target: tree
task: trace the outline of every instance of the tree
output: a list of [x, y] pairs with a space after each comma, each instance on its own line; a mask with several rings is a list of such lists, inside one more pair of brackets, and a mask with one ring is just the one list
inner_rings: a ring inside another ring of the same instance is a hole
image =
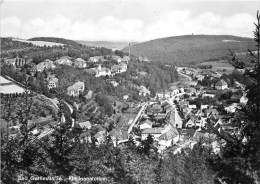
[[[243, 183], [247, 184], [252, 183], [258, 183], [260, 176], [260, 92], [260, 60], [259, 56], [260, 40], [260, 15], [258, 10], [257, 15], [257, 21], [255, 24], [254, 38], [256, 45], [257, 54], [255, 54], [251, 51], [249, 51], [252, 63], [254, 67], [246, 70], [245, 75], [250, 77], [253, 82], [251, 84], [247, 84], [246, 89], [248, 101], [246, 106], [242, 107], [242, 109], [235, 114], [236, 124], [239, 130], [239, 133], [235, 135], [225, 134], [215, 131], [222, 139], [226, 140], [226, 144], [222, 150], [222, 156], [217, 158], [212, 161], [213, 168], [217, 171], [217, 183], [222, 183], [219, 181], [225, 182], [229, 184], [238, 183]], [[240, 64], [237, 67], [237, 64], [243, 62], [236, 59], [238, 58], [233, 58], [234, 66], [238, 68], [246, 65]]]

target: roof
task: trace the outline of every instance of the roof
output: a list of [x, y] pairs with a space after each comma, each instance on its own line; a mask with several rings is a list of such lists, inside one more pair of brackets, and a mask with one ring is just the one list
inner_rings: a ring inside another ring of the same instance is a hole
[[171, 126], [170, 130], [163, 134], [158, 138], [161, 140], [170, 140], [179, 135], [179, 133], [176, 128]]
[[91, 123], [88, 121], [84, 122], [80, 122], [79, 125], [81, 128], [90, 128], [91, 127]]
[[151, 125], [152, 127], [153, 123], [153, 122], [148, 119], [146, 119], [146, 120], [141, 122], [140, 125], [147, 124]]
[[144, 129], [142, 132], [142, 134], [161, 134], [163, 130], [163, 128], [147, 128], [149, 129]]
[[52, 82], [57, 83], [58, 82], [58, 78], [54, 77], [50, 77], [48, 80], [48, 82]]
[[80, 62], [87, 62], [85, 60], [81, 58], [77, 58], [76, 60], [75, 58], [75, 61]]
[[70, 90], [77, 88], [81, 88], [79, 87], [84, 86], [84, 82], [79, 81], [73, 84], [73, 85], [68, 87], [67, 89]]
[[222, 79], [218, 81], [215, 85], [216, 86], [220, 86], [227, 85], [227, 82]]
[[193, 129], [181, 129], [180, 132], [180, 134], [185, 136], [192, 137], [193, 137], [193, 136], [195, 132], [195, 130]]

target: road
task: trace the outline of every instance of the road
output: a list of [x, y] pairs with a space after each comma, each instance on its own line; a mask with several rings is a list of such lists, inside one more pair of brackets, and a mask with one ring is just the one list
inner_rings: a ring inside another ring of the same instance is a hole
[[191, 77], [188, 75], [181, 72], [178, 72], [178, 74], [186, 78], [190, 81], [192, 81], [192, 77]]
[[130, 134], [132, 130], [132, 129], [134, 126], [142, 116], [143, 115], [145, 110], [147, 107], [148, 103], [146, 102], [145, 102], [140, 109], [134, 120], [132, 122], [129, 128], [128, 129], [128, 134]]

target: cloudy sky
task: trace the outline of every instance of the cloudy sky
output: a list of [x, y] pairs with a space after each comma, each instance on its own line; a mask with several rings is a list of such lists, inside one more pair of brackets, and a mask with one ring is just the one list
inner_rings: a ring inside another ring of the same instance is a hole
[[260, 0], [163, 0], [0, 0], [1, 4], [0, 6], [1, 36], [10, 36], [22, 38], [29, 38], [37, 36], [52, 36], [78, 40], [90, 40], [94, 41], [98, 40], [115, 41], [143, 41], [157, 38], [180, 35], [191, 34], [225, 34], [252, 37], [253, 24], [257, 10], [260, 6]]

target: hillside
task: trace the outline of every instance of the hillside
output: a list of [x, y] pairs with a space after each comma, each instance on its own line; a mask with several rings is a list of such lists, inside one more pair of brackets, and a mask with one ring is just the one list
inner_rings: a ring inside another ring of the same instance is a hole
[[[151, 61], [159, 61], [164, 63], [168, 63], [180, 65], [193, 63], [197, 63], [211, 60], [222, 59], [229, 54], [229, 49], [233, 50], [236, 52], [244, 52], [248, 49], [254, 49], [255, 45], [253, 39], [241, 37], [224, 35], [186, 35], [184, 36], [180, 36], [163, 38], [132, 45], [131, 50], [131, 54], [138, 56], [144, 56], [148, 57]], [[122, 50], [127, 53], [128, 46]]]
[[85, 41], [80, 40], [76, 42], [80, 42], [78, 43], [88, 46], [99, 47], [103, 47], [115, 50], [116, 48], [116, 50], [120, 50], [128, 46], [128, 42], [118, 42], [102, 41], [86, 41]]
[[40, 41], [51, 42], [58, 43], [66, 45], [70, 45], [74, 47], [80, 47], [80, 44], [75, 41], [62, 38], [52, 37], [36, 37], [28, 39], [30, 41]]

